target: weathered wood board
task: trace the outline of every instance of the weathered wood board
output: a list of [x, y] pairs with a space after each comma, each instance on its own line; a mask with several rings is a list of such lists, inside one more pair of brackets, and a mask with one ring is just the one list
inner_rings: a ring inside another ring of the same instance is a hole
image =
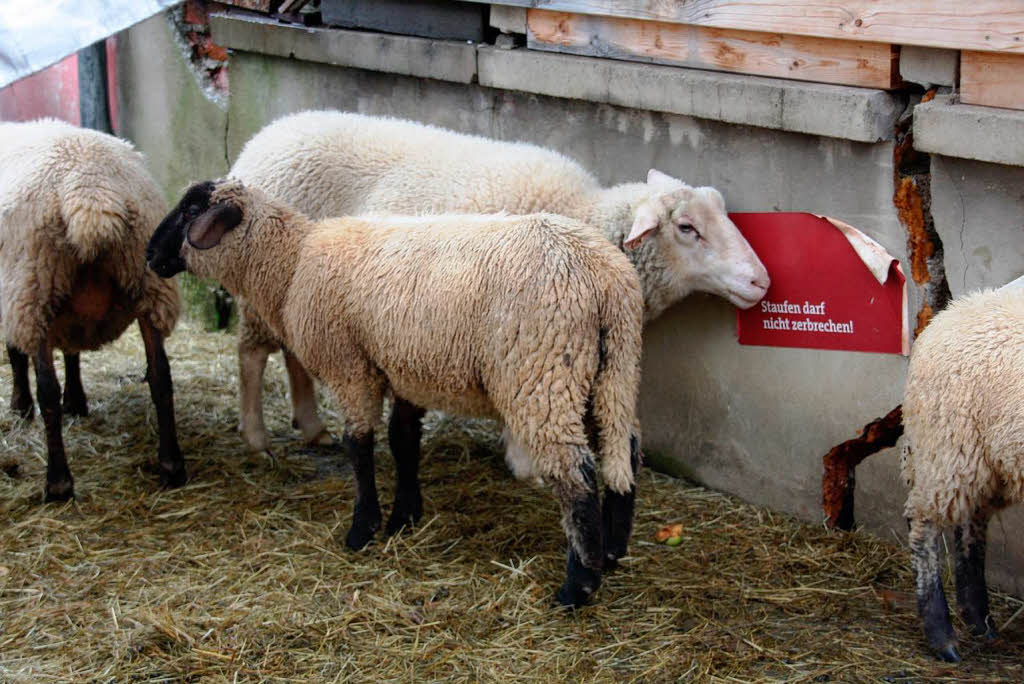
[[695, 26], [662, 22], [546, 11], [531, 8], [527, 13], [528, 43], [530, 48], [584, 55], [820, 82], [887, 89], [898, 86], [897, 50], [888, 44], [817, 38]]
[[963, 51], [961, 55], [960, 72], [960, 98], [962, 103], [1018, 109], [1024, 109], [1024, 55]]
[[[578, 13], [664, 21], [722, 28], [888, 43], [989, 51], [1004, 51], [1024, 54], [1024, 2], [1019, 0], [919, 0], [722, 0], [503, 0], [496, 4]], [[468, 0], [489, 3], [492, 0]]]

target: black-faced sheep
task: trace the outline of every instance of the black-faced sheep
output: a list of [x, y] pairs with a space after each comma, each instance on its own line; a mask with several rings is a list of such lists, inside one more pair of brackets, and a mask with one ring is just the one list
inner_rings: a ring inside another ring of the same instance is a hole
[[910, 360], [903, 412], [906, 441], [902, 469], [910, 489], [905, 510], [910, 526], [910, 544], [920, 616], [929, 645], [943, 660], [959, 660], [939, 568], [939, 543], [942, 528], [955, 528], [957, 601], [964, 619], [976, 635], [993, 634], [985, 575], [986, 530], [990, 516], [1006, 506], [1024, 501], [1024, 287], [1006, 287], [964, 296], [936, 316], [915, 342]]
[[[693, 291], [709, 292], [724, 297], [744, 309], [760, 300], [770, 283], [764, 267], [726, 213], [722, 196], [713, 188], [694, 188], [652, 169], [646, 183], [628, 183], [604, 189], [582, 166], [559, 153], [528, 144], [502, 142], [407, 121], [332, 111], [315, 111], [286, 116], [272, 123], [247, 142], [229, 174], [314, 218], [371, 213], [405, 214], [510, 212], [516, 214], [551, 212], [595, 225], [620, 250], [630, 242], [636, 247], [627, 252], [639, 275], [645, 299], [645, 320], [650, 320]], [[241, 410], [240, 429], [247, 444], [256, 451], [268, 448], [262, 413], [262, 376], [268, 356], [282, 345], [243, 303], [239, 337]], [[329, 439], [317, 414], [311, 381], [286, 348], [284, 352], [290, 382], [294, 422], [305, 440], [313, 442]]]
[[[174, 327], [180, 308], [176, 284], [162, 280], [145, 267], [144, 246], [167, 208], [139, 153], [122, 140], [51, 119], [35, 122], [0, 124], [0, 319], [13, 373], [12, 409], [27, 419], [32, 417], [33, 405], [28, 376], [29, 357], [35, 368], [38, 400], [45, 426], [48, 456], [46, 500], [64, 500], [74, 495], [73, 480], [66, 460], [62, 434], [62, 412], [84, 416], [88, 408], [80, 377], [79, 352], [95, 349], [119, 337], [131, 322], [137, 319], [145, 343], [151, 392], [158, 413], [160, 476], [164, 484], [181, 485], [186, 476], [175, 430], [171, 377], [162, 341]], [[53, 349], [64, 350], [66, 379], [63, 401], [53, 362]]]
[[[639, 455], [635, 409], [638, 389], [643, 303], [638, 277], [627, 258], [596, 231], [573, 220], [551, 215], [511, 216], [355, 217], [315, 222], [231, 179], [193, 185], [157, 230], [147, 250], [149, 265], [166, 278], [184, 269], [219, 281], [234, 295], [240, 295], [307, 368], [331, 389], [347, 419], [344, 441], [355, 467], [357, 494], [347, 545], [357, 550], [369, 542], [381, 523], [373, 463], [373, 436], [387, 389], [397, 398], [389, 429], [398, 475], [397, 497], [386, 529], [390, 534], [420, 517], [422, 507], [417, 477], [420, 419], [425, 408], [499, 418], [532, 456], [533, 472], [553, 487], [570, 544], [567, 578], [557, 597], [564, 605], [580, 605], [598, 587], [607, 554], [612, 562], [624, 553], [629, 534]], [[603, 478], [607, 487], [603, 521], [596, 485], [595, 457], [583, 421], [592, 410]]]

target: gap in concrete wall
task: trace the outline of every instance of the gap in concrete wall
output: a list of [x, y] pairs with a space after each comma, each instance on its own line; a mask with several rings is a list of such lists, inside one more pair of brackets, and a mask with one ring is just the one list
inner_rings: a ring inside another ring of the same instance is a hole
[[[907, 248], [912, 280], [923, 289], [922, 305], [916, 316], [915, 337], [921, 332], [935, 314], [945, 308], [951, 296], [945, 273], [943, 244], [937, 231], [931, 211], [931, 160], [929, 154], [913, 149], [913, 118], [912, 113], [896, 123], [893, 170], [894, 178], [894, 191], [893, 200], [900, 222], [907, 231]], [[924, 97], [934, 96], [934, 90]]]

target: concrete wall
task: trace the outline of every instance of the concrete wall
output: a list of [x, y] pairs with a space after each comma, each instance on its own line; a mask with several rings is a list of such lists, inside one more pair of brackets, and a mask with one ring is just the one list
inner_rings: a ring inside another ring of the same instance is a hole
[[117, 40], [119, 134], [135, 143], [147, 156], [150, 168], [169, 200], [177, 201], [188, 182], [224, 175], [228, 168], [224, 143], [227, 121], [226, 107], [216, 102], [205, 93], [198, 77], [184, 57], [184, 47], [167, 13], [154, 16], [119, 34]]
[[[230, 63], [231, 98], [226, 120], [200, 101], [168, 42], [165, 25], [153, 20], [132, 30], [122, 50], [122, 84], [125, 130], [151, 157], [161, 180], [172, 194], [191, 175], [217, 175], [253, 133], [279, 115], [307, 108], [331, 108], [404, 117], [501, 139], [530, 141], [560, 150], [592, 169], [605, 183], [638, 180], [653, 166], [692, 183], [718, 186], [732, 210], [801, 210], [829, 214], [858, 226], [905, 261], [907, 240], [893, 208], [893, 142], [865, 143], [551, 97], [240, 52], [233, 53]], [[734, 337], [734, 311], [726, 302], [699, 294], [661, 317], [646, 330], [642, 406], [645, 448], [652, 463], [748, 499], [814, 521], [821, 520], [821, 457], [832, 445], [856, 435], [866, 422], [891, 410], [901, 399], [907, 361], [899, 356], [738, 346]], [[1024, 242], [1021, 238], [1022, 169], [936, 157], [933, 188], [936, 225], [945, 242], [955, 292], [981, 284], [999, 284], [1024, 270]], [[858, 470], [857, 514], [860, 524], [885, 537], [904, 537], [901, 509], [906, 490], [898, 475], [898, 447], [873, 457]], [[1024, 593], [1016, 574], [1024, 565], [1024, 540], [1003, 534], [1024, 522], [1019, 509], [991, 527], [992, 577], [1001, 586]], [[921, 296], [912, 286], [911, 316], [917, 311]]]
[[1024, 274], [1024, 167], [1003, 165], [932, 155], [933, 216], [945, 249], [945, 264], [949, 285], [954, 296], [982, 288], [1000, 285]]

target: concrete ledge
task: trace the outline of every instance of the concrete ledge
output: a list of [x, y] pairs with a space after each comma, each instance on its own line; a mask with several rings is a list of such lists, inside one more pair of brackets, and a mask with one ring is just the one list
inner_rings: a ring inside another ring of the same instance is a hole
[[895, 122], [907, 105], [904, 97], [886, 91], [758, 77], [522, 50], [501, 50], [486, 46], [478, 46], [478, 64], [480, 85], [679, 114], [739, 124], [868, 142], [892, 139]]
[[491, 4], [489, 19], [491, 26], [505, 33], [514, 33], [525, 34], [527, 31], [526, 8], [520, 7], [512, 7], [495, 4]]
[[892, 139], [895, 122], [906, 106], [905, 97], [880, 90], [812, 83], [534, 51], [498, 49], [488, 46], [344, 29], [311, 28], [282, 24], [260, 15], [231, 11], [210, 15], [212, 39], [218, 44], [233, 49], [369, 70], [470, 84], [477, 75], [482, 86], [693, 116], [730, 123], [866, 142]]
[[390, 73], [464, 83], [472, 82], [476, 74], [476, 46], [467, 43], [340, 29], [311, 28], [282, 24], [262, 16], [230, 11], [210, 15], [211, 36], [215, 43], [232, 49]]
[[929, 102], [918, 105], [914, 111], [914, 147], [921, 151], [955, 157], [1019, 166], [1024, 166], [1024, 111], [960, 104], [954, 104], [952, 96], [940, 96]]

